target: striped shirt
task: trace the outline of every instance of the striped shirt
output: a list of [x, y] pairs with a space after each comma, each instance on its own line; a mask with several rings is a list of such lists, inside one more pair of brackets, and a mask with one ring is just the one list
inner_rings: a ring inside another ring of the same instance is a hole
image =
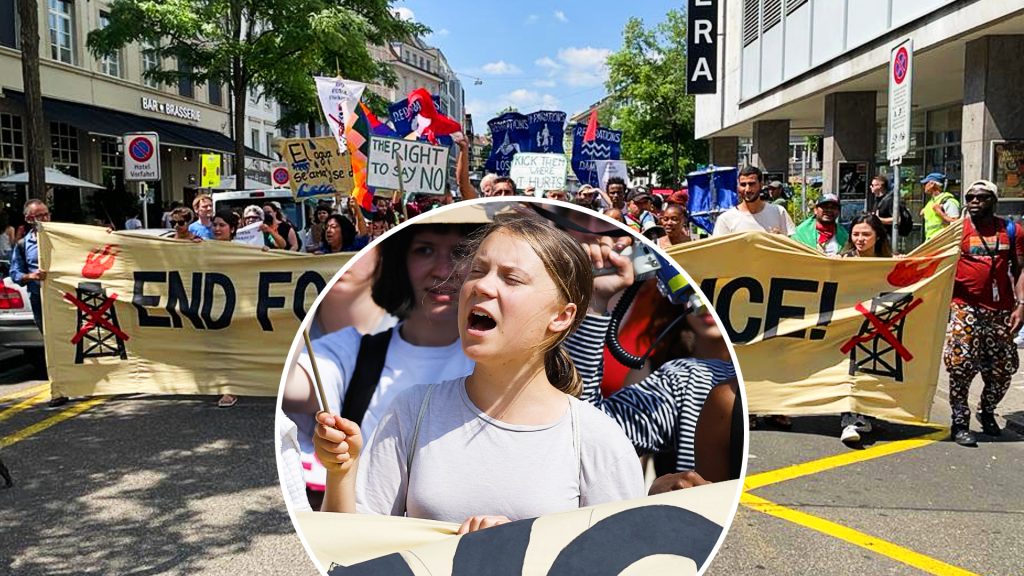
[[579, 327], [565, 342], [565, 346], [584, 382], [581, 399], [593, 404], [610, 416], [620, 425], [640, 456], [674, 449], [676, 472], [695, 469], [694, 439], [698, 417], [707, 396], [713, 387], [723, 381], [736, 376], [735, 366], [730, 362], [718, 360], [678, 359], [667, 362], [640, 382], [623, 388], [606, 399], [601, 396], [600, 385], [603, 373], [602, 351], [610, 317], [587, 315]]

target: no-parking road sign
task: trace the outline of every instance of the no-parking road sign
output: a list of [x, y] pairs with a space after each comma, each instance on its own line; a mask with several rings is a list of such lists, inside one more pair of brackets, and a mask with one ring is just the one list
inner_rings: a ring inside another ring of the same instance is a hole
[[271, 164], [271, 180], [274, 188], [286, 188], [290, 187], [290, 174], [286, 162], [275, 162]]
[[128, 133], [123, 136], [124, 156], [124, 172], [126, 181], [151, 181], [160, 180], [159, 137], [156, 132], [140, 132], [136, 133]]
[[910, 144], [912, 105], [912, 62], [913, 54], [912, 39], [907, 39], [892, 50], [890, 55], [888, 91], [888, 113], [887, 160], [892, 161], [898, 161], [908, 153]]

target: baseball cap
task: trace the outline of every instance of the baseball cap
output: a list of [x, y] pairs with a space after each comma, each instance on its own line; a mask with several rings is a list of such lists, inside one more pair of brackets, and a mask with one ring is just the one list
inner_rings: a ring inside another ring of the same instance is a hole
[[981, 179], [972, 183], [968, 188], [968, 190], [977, 189], [984, 190], [994, 195], [992, 196], [998, 197], [998, 188], [994, 182], [987, 180]]
[[839, 198], [835, 194], [827, 193], [821, 196], [815, 205], [818, 206], [828, 203], [832, 203], [839, 204]]
[[931, 172], [919, 181], [923, 185], [929, 182], [935, 182], [940, 184], [944, 183], [946, 179], [946, 175], [940, 172]]
[[768, 184], [768, 188], [782, 188], [783, 185], [781, 181], [777, 180], [774, 180]]
[[666, 232], [664, 228], [653, 221], [647, 221], [643, 227], [642, 234], [648, 238], [654, 240], [666, 234]]
[[647, 200], [651, 200], [651, 195], [646, 189], [642, 188], [636, 188], [630, 192], [627, 196], [627, 201]]

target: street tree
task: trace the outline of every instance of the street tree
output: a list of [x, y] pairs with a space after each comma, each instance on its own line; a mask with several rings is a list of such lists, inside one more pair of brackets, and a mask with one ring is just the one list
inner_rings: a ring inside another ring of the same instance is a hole
[[43, 117], [40, 72], [38, 3], [34, 0], [19, 0], [17, 4], [20, 23], [20, 45], [27, 125], [25, 129], [27, 171], [29, 175], [27, 196], [30, 198], [45, 199], [45, 188], [44, 122]]
[[674, 187], [679, 185], [685, 177], [686, 172], [707, 161], [707, 145], [694, 139], [694, 97], [686, 94], [686, 18], [679, 10], [670, 10], [662, 23], [648, 29], [640, 19], [630, 18], [623, 31], [623, 47], [607, 59], [609, 75], [606, 87], [612, 99], [613, 127], [623, 131], [622, 154], [634, 174], [648, 177], [656, 174], [661, 185]]
[[[114, 0], [110, 5], [109, 25], [89, 33], [88, 46], [95, 56], [108, 55], [133, 42], [142, 42], [144, 52], [157, 56], [157, 61], [173, 60], [175, 65], [143, 71], [145, 77], [171, 85], [185, 77], [198, 84], [227, 84], [232, 98], [235, 174], [245, 174], [245, 106], [248, 93], [275, 98], [286, 111], [281, 124], [304, 122], [320, 117], [312, 74], [338, 75], [357, 81], [388, 83], [395, 80], [385, 64], [374, 59], [368, 48], [429, 31], [422, 25], [401, 19], [391, 11], [391, 0]], [[242, 189], [245, 178], [236, 178], [236, 185]]]

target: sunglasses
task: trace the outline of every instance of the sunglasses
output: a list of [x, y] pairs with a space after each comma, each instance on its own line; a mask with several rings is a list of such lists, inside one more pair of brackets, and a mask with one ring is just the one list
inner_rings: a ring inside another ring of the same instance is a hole
[[987, 193], [977, 194], [967, 193], [964, 198], [966, 202], [971, 202], [976, 200], [980, 202], [990, 201], [994, 198], [992, 194]]
[[171, 222], [173, 226], [183, 226], [189, 223], [187, 222], [189, 221], [181, 220], [173, 220], [169, 221]]

